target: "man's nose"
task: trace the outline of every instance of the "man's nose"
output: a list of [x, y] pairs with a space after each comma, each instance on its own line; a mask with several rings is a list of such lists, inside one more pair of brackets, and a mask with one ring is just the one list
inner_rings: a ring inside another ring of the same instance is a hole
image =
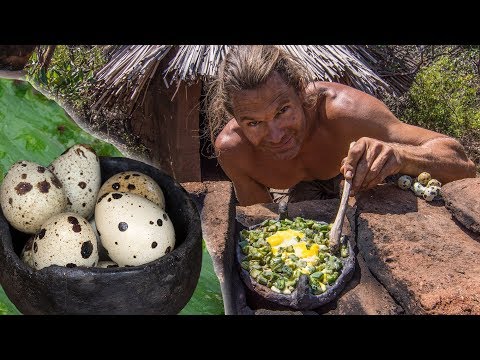
[[268, 140], [272, 143], [276, 144], [281, 142], [284, 136], [285, 132], [280, 126], [273, 121], [269, 124], [269, 135]]

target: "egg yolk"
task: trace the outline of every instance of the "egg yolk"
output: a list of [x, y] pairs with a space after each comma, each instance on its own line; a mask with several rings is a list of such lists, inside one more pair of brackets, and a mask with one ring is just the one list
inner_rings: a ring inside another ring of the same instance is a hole
[[317, 256], [319, 251], [319, 247], [317, 244], [313, 244], [308, 250], [306, 247], [306, 242], [300, 240], [305, 238], [305, 234], [299, 231], [288, 229], [290, 230], [284, 230], [278, 231], [274, 234], [268, 237], [266, 240], [270, 245], [272, 249], [272, 252], [275, 256], [278, 252], [279, 248], [287, 247], [291, 245], [293, 248], [296, 256], [303, 259], [312, 257]]
[[293, 246], [294, 249], [296, 257], [304, 259], [305, 258], [309, 258], [313, 256], [317, 256], [319, 251], [319, 245], [317, 244], [312, 244], [312, 245], [309, 250], [306, 247], [306, 243], [302, 241], [295, 244]]

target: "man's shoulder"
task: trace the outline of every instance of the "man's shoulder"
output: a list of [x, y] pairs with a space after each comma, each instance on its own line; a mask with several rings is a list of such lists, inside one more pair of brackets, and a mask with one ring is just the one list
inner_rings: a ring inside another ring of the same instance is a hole
[[353, 102], [362, 93], [352, 87], [340, 83], [332, 82], [317, 81], [309, 84], [307, 88], [307, 93], [311, 95], [313, 94], [317, 95], [318, 99], [317, 105], [322, 104], [326, 107], [333, 111], [336, 110], [340, 110], [344, 108], [346, 104]]
[[350, 86], [336, 82], [320, 81], [314, 81], [309, 83], [306, 89], [307, 93], [314, 93], [322, 95], [326, 97], [335, 97], [337, 94], [345, 92], [358, 91]]
[[323, 105], [322, 112], [327, 113], [327, 118], [332, 119], [344, 119], [346, 118], [355, 117], [359, 110], [372, 106], [378, 107], [379, 105], [378, 100], [364, 92], [344, 84], [333, 82], [315, 82], [312, 85], [321, 96], [319, 103]]
[[229, 122], [221, 131], [218, 135], [215, 141], [215, 151], [233, 151], [237, 149], [242, 146], [243, 141], [241, 136], [239, 133], [237, 128]]
[[231, 123], [228, 123], [222, 130], [217, 137], [215, 143], [215, 151], [218, 157], [223, 160], [227, 160], [231, 159], [240, 160], [244, 158], [249, 156], [251, 149], [248, 142], [240, 132], [238, 127]]

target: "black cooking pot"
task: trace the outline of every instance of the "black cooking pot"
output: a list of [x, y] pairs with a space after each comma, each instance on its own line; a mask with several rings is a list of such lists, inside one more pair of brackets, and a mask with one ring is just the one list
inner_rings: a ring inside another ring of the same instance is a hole
[[14, 229], [9, 225], [0, 210], [0, 282], [10, 300], [23, 314], [177, 314], [187, 303], [195, 290], [201, 269], [202, 251], [202, 238], [199, 214], [188, 194], [174, 179], [162, 171], [144, 163], [126, 158], [100, 157], [102, 183], [114, 174], [124, 171], [139, 171], [153, 178], [163, 190], [166, 203], [166, 210], [175, 228], [176, 242], [174, 250], [158, 259], [140, 266], [112, 268], [90, 268], [78, 267], [70, 268], [53, 265], [37, 271], [24, 263], [18, 256], [29, 236]]
[[[247, 228], [243, 227], [237, 232], [236, 239], [236, 254], [237, 266], [241, 278], [248, 290], [253, 294], [255, 298], [259, 298], [271, 304], [279, 305], [279, 309], [289, 308], [297, 310], [313, 310], [332, 301], [338, 297], [345, 286], [352, 277], [355, 269], [355, 254], [351, 245], [346, 236], [341, 236], [341, 243], [348, 246], [348, 257], [345, 258], [339, 257], [343, 265], [341, 274], [333, 284], [326, 286], [327, 290], [319, 295], [314, 295], [311, 289], [306, 275], [301, 275], [294, 291], [290, 294], [283, 294], [275, 292], [268, 287], [261, 284], [251, 277], [249, 272], [241, 267], [241, 263], [245, 257], [239, 244], [243, 240], [240, 234], [241, 230], [252, 230], [263, 225], [257, 224]], [[279, 219], [283, 219], [288, 217], [286, 210], [286, 203], [282, 203], [279, 207], [280, 214]]]

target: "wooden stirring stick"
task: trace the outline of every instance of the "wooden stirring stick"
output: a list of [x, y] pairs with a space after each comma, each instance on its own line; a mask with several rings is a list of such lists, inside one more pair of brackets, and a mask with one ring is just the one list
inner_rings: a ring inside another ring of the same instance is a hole
[[[351, 187], [351, 180], [345, 179], [343, 191], [342, 196], [337, 214], [329, 235], [329, 245], [331, 253], [334, 254], [338, 252], [340, 245], [340, 241], [344, 219]], [[350, 144], [350, 149], [354, 145], [355, 141]]]

